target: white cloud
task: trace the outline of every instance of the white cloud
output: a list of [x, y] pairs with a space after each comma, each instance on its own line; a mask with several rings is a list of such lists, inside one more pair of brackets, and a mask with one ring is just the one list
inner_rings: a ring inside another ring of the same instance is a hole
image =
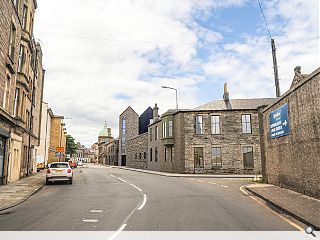
[[[195, 56], [200, 45], [222, 40], [220, 33], [206, 32], [196, 23], [195, 18], [205, 19], [209, 17], [213, 8], [223, 8], [242, 5], [249, 1], [243, 0], [110, 0], [58, 0], [52, 1], [38, 0], [38, 8], [35, 21], [35, 36], [43, 41], [44, 63], [46, 71], [44, 98], [57, 114], [62, 114], [73, 119], [66, 120], [68, 132], [88, 146], [97, 140], [97, 135], [105, 120], [112, 127], [114, 135], [118, 136], [118, 115], [130, 104], [139, 114], [157, 102], [162, 112], [175, 106], [175, 92], [161, 89], [161, 85], [168, 85], [179, 88], [180, 108], [191, 108], [199, 104], [196, 96], [198, 92], [197, 85], [207, 77], [213, 74], [218, 81], [230, 81], [231, 97], [272, 96], [273, 91], [272, 59], [267, 45], [254, 43], [267, 40], [262, 37], [248, 36], [248, 44], [225, 45], [223, 51], [212, 46], [210, 62], [204, 62]], [[314, 27], [318, 14], [312, 11], [317, 7], [317, 0], [312, 0], [303, 6], [300, 13], [287, 26], [285, 34], [277, 40], [281, 82], [284, 90], [290, 85], [293, 66], [301, 64], [304, 71], [309, 72], [317, 66], [316, 60], [318, 47]], [[280, 1], [279, 14], [286, 19], [295, 8], [286, 1]], [[272, 15], [272, 5], [267, 4], [267, 16], [274, 24], [278, 16]], [[205, 75], [198, 71], [203, 70]]]

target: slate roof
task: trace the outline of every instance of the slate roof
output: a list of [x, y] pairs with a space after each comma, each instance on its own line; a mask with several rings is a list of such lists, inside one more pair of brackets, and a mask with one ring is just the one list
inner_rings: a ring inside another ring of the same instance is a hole
[[256, 109], [260, 106], [266, 106], [274, 102], [275, 98], [257, 98], [255, 99], [230, 99], [229, 104], [230, 102], [229, 108], [228, 106], [224, 100], [216, 100], [202, 105], [192, 110], [249, 110]]

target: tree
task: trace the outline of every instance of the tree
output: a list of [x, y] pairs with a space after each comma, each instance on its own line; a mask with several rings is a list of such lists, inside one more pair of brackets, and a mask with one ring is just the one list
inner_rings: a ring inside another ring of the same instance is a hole
[[76, 153], [77, 148], [77, 144], [75, 143], [75, 139], [70, 135], [66, 135], [66, 154], [71, 154], [69, 155]]

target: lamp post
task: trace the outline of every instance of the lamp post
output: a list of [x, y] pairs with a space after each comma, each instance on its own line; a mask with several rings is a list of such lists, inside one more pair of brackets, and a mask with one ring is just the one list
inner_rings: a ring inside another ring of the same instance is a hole
[[166, 86], [161, 86], [162, 88], [167, 89], [175, 90], [176, 92], [176, 109], [178, 109], [178, 90], [174, 88]]

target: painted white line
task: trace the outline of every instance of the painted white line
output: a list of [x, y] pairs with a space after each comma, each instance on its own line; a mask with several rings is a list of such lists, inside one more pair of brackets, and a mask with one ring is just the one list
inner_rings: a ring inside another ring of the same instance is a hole
[[110, 176], [116, 178], [114, 175], [110, 174]]
[[217, 185], [217, 183], [213, 182], [208, 182], [213, 185]]
[[146, 195], [144, 193], [144, 196], [143, 194], [144, 198], [142, 203], [138, 209], [139, 210], [140, 210], [145, 206], [147, 199]]
[[220, 184], [219, 186], [227, 188], [230, 186], [222, 185]]
[[105, 210], [90, 210], [91, 213], [101, 213]]
[[114, 240], [124, 229], [127, 225], [128, 224], [123, 224], [109, 239], [107, 240]]
[[94, 219], [84, 219], [81, 221], [88, 223], [95, 223], [99, 221], [100, 220]]
[[141, 192], [142, 192], [142, 189], [141, 189], [133, 184], [129, 184], [132, 186]]
[[245, 186], [241, 186], [240, 189], [241, 192], [246, 196], [248, 196], [248, 191], [247, 193], [244, 189]]
[[262, 206], [269, 209], [269, 210], [282, 219], [297, 229], [302, 232], [306, 231], [305, 230], [296, 224], [285, 217], [282, 216], [278, 213], [274, 211], [268, 207], [263, 203], [254, 197], [252, 196], [248, 196]]
[[120, 178], [117, 178], [118, 180], [122, 182], [127, 183], [126, 181]]

